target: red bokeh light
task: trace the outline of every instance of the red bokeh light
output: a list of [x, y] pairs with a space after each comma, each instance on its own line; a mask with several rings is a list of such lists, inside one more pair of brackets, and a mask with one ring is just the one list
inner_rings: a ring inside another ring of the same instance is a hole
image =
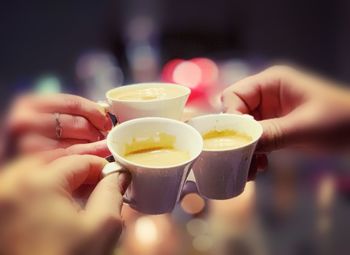
[[195, 58], [190, 60], [174, 59], [168, 62], [163, 68], [161, 77], [162, 81], [167, 82], [180, 84], [186, 86], [190, 88], [192, 92], [189, 101], [196, 100], [202, 98], [203, 100], [207, 99], [207, 87], [211, 86], [216, 84], [218, 79], [218, 68], [215, 62], [207, 58]]
[[195, 58], [190, 61], [194, 63], [201, 69], [202, 74], [201, 77], [201, 84], [209, 85], [214, 83], [217, 81], [218, 77], [218, 68], [215, 62], [207, 58]]
[[176, 66], [173, 72], [173, 76], [172, 78], [175, 83], [184, 85], [190, 88], [195, 88], [201, 84], [202, 76], [202, 71], [199, 66], [195, 63], [191, 61], [183, 61]]
[[161, 80], [165, 82], [168, 82], [173, 83], [173, 73], [177, 65], [183, 62], [185, 60], [179, 59], [175, 59], [171, 60], [165, 64], [162, 70], [161, 76]]

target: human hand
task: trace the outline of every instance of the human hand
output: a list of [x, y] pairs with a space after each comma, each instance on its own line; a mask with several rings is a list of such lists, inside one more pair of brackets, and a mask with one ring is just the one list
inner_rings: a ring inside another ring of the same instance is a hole
[[[293, 146], [301, 146], [305, 148], [341, 148], [349, 144], [350, 137], [348, 131], [350, 127], [350, 95], [349, 90], [336, 86], [330, 86], [335, 84], [320, 77], [310, 75], [285, 66], [277, 66], [268, 69], [258, 74], [242, 80], [234, 84], [223, 92], [222, 97], [222, 101], [226, 112], [249, 114], [253, 115], [262, 125], [264, 130], [263, 135], [257, 146], [257, 152], [269, 152], [278, 149]], [[254, 164], [259, 167], [261, 160], [255, 160]], [[254, 175], [254, 171], [250, 173]]]
[[[84, 98], [77, 96], [65, 94], [54, 94], [52, 95], [30, 95], [19, 98], [15, 103], [10, 114], [8, 124], [9, 131], [16, 141], [16, 148], [19, 152], [24, 153], [28, 152], [32, 153], [38, 151], [60, 148], [66, 148], [78, 144], [86, 144], [104, 139], [104, 132], [111, 129], [112, 123], [104, 109], [96, 103]], [[57, 124], [56, 117], [58, 117], [59, 125], [61, 126], [61, 134], [57, 133]], [[54, 114], [59, 112], [58, 116]]]
[[[130, 175], [123, 173], [117, 173], [111, 174], [100, 180], [101, 170], [108, 161], [95, 156], [79, 155], [64, 157], [54, 160], [58, 154], [50, 152], [18, 161], [5, 168], [0, 174], [0, 254], [51, 255], [92, 254], [108, 254], [112, 252], [122, 230], [123, 224], [120, 215], [122, 204], [122, 195], [125, 191], [130, 181]], [[85, 206], [78, 205], [72, 197], [73, 193], [85, 184], [96, 185]]]

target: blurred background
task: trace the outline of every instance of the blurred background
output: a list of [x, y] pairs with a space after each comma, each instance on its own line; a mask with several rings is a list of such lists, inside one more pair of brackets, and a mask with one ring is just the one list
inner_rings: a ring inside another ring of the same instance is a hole
[[[0, 10], [0, 100], [1, 110], [6, 110], [9, 102], [19, 93], [32, 89], [41, 92], [67, 92], [81, 95], [94, 100], [103, 99], [105, 91], [114, 87], [136, 82], [159, 81], [173, 82], [189, 86], [192, 90], [185, 118], [204, 113], [220, 111], [219, 94], [224, 88], [238, 80], [263, 69], [277, 62], [290, 63], [305, 67], [345, 83], [350, 83], [350, 1], [294, 0], [119, 0], [51, 1], [37, 0], [25, 1], [14, 0], [2, 2]], [[280, 151], [269, 155], [270, 164], [268, 173], [260, 174], [255, 182], [250, 182], [242, 196], [224, 201], [207, 201], [194, 192], [186, 195], [171, 215], [151, 216], [140, 215], [125, 206], [123, 213], [128, 228], [115, 254], [139, 255], [150, 255], [213, 254], [217, 255], [290, 254], [348, 254], [350, 249], [350, 161], [348, 155], [307, 155], [292, 151]]]

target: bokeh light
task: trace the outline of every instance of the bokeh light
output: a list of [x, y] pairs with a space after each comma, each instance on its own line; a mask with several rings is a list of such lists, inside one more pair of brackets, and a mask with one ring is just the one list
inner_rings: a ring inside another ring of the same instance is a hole
[[213, 240], [211, 236], [207, 235], [201, 235], [194, 238], [192, 244], [195, 249], [199, 251], [204, 252], [208, 251], [212, 248], [213, 244]]
[[152, 219], [146, 216], [143, 217], [141, 217], [136, 221], [135, 226], [135, 237], [140, 244], [148, 245], [152, 245], [158, 242], [159, 236], [156, 224], [155, 223]]
[[195, 193], [191, 193], [189, 194], [188, 194], [182, 199], [181, 204], [182, 209], [187, 213], [193, 215], [202, 212], [205, 207], [205, 203], [204, 199], [197, 194]]
[[219, 75], [219, 71], [218, 67], [215, 62], [207, 58], [195, 58], [190, 60], [174, 59], [170, 61], [163, 67], [162, 74], [162, 80], [168, 82], [172, 82], [187, 86], [193, 89], [197, 88], [199, 86], [205, 86], [213, 84], [217, 82]]
[[39, 78], [35, 84], [35, 91], [37, 91], [39, 93], [45, 94], [56, 93], [60, 92], [62, 88], [61, 82], [60, 82], [59, 78], [53, 75], [45, 75], [40, 78]]
[[201, 72], [201, 84], [211, 84], [217, 82], [219, 72], [218, 68], [216, 64], [213, 60], [206, 58], [195, 58], [190, 61], [195, 64], [200, 68]]
[[124, 76], [122, 71], [118, 64], [117, 59], [113, 55], [108, 52], [100, 51], [89, 51], [82, 54], [78, 59], [76, 65], [76, 74], [77, 80], [84, 90], [85, 96], [91, 99], [95, 100], [99, 100], [104, 99], [106, 91], [117, 86], [121, 85], [124, 79]]
[[176, 83], [180, 84], [185, 85], [191, 88], [194, 88], [200, 84], [202, 79], [202, 71], [199, 66], [195, 63], [191, 61], [186, 61], [179, 63], [175, 68], [173, 74], [173, 81]]
[[197, 236], [202, 235], [208, 233], [209, 229], [208, 223], [204, 220], [199, 218], [196, 218], [191, 220], [186, 224], [186, 228], [189, 234], [193, 236]]

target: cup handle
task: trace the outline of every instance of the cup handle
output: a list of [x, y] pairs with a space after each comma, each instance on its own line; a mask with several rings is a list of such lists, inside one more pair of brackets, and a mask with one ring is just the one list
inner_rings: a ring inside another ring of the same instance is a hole
[[[116, 162], [111, 162], [107, 164], [106, 164], [102, 170], [102, 178], [103, 178], [111, 174], [119, 172], [127, 172], [129, 171]], [[132, 201], [124, 196], [123, 197], [123, 202], [131, 205]]]

